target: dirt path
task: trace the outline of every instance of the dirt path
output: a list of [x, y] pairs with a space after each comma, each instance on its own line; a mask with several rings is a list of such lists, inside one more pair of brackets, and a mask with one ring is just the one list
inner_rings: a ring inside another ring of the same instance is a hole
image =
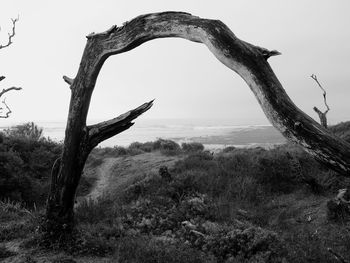
[[133, 156], [113, 158], [106, 158], [100, 167], [96, 168], [97, 178], [98, 178], [95, 186], [91, 192], [85, 197], [95, 200], [104, 195], [113, 195], [122, 189], [136, 181], [145, 178], [148, 174], [157, 173], [159, 168], [164, 165], [170, 167], [174, 165], [176, 161], [180, 160], [181, 156], [165, 156], [158, 152], [153, 152]]

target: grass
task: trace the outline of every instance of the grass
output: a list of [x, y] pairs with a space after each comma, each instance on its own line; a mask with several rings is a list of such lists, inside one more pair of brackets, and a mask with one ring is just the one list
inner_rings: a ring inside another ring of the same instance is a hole
[[[76, 213], [78, 224], [91, 237], [98, 235], [98, 244], [107, 244], [100, 248], [122, 262], [198, 262], [203, 262], [203, 257], [212, 262], [250, 262], [255, 260], [263, 262], [278, 262], [284, 257], [292, 262], [336, 262], [334, 256], [327, 251], [327, 247], [332, 247], [342, 255], [348, 258], [346, 222], [343, 226], [328, 222], [323, 214], [311, 214], [323, 218], [318, 224], [308, 223], [303, 217], [310, 209], [311, 203], [315, 201], [318, 207], [333, 190], [347, 183], [343, 180], [339, 180], [334, 173], [320, 165], [297, 147], [290, 145], [284, 145], [270, 150], [260, 148], [252, 149], [243, 149], [229, 148], [215, 155], [205, 151], [190, 151], [187, 157], [177, 162], [173, 168], [169, 169], [170, 179], [154, 174], [129, 186], [115, 201], [105, 197], [96, 203], [87, 201]], [[320, 189], [316, 190], [306, 181], [296, 176], [292, 169], [294, 160], [298, 161], [301, 173], [313, 179]], [[205, 238], [193, 235], [183, 224], [193, 225]], [[144, 150], [142, 144], [134, 144], [133, 147], [146, 152], [150, 144]], [[249, 247], [251, 237], [260, 249]], [[289, 223], [290, 221], [299, 219], [301, 223]], [[244, 244], [240, 248], [231, 244]], [[211, 231], [206, 226], [212, 225]], [[195, 255], [192, 259], [188, 254]]]
[[15, 255], [17, 254], [7, 249], [5, 246], [1, 245], [0, 246], [0, 260], [5, 259], [14, 255]]
[[25, 238], [33, 233], [37, 225], [36, 217], [37, 217], [36, 213], [32, 212], [27, 209], [20, 203], [8, 200], [0, 201], [0, 242], [7, 241], [20, 238]]

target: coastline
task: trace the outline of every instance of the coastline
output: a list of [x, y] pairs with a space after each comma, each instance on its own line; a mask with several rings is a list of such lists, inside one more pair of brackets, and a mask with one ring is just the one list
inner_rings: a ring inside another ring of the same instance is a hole
[[[277, 144], [283, 144], [285, 140], [281, 134], [271, 125], [237, 125], [229, 121], [216, 120], [218, 121], [208, 120], [193, 121], [187, 120], [143, 120], [136, 123], [132, 128], [105, 141], [98, 146], [101, 147], [128, 146], [134, 142], [139, 142], [144, 143], [150, 141], [154, 141], [160, 138], [172, 140], [180, 144], [186, 142], [198, 142], [203, 144], [207, 150], [211, 150], [222, 149], [226, 147], [231, 146], [242, 148], [246, 148], [259, 146], [265, 148], [270, 148]], [[65, 129], [65, 122], [53, 121], [48, 122], [35, 122], [38, 126], [43, 128], [44, 136], [54, 141], [59, 142], [63, 141]], [[2, 130], [10, 127], [3, 125], [0, 130]]]

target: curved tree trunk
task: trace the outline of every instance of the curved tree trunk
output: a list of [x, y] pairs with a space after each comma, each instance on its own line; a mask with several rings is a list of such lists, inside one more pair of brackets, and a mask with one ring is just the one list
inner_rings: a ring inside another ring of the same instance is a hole
[[[178, 37], [205, 44], [218, 60], [241, 76], [252, 90], [268, 119], [286, 138], [301, 145], [317, 159], [343, 175], [350, 176], [350, 144], [334, 136], [296, 106], [288, 96], [267, 62], [267, 58], [280, 53], [252, 45], [237, 38], [225, 24], [218, 20], [203, 19], [183, 12], [165, 12], [142, 15], [137, 17], [120, 27], [114, 26], [104, 32], [87, 36], [87, 42], [76, 78], [72, 79], [65, 77], [65, 81], [71, 85], [72, 93], [63, 152], [59, 167], [54, 169], [51, 189], [47, 209], [47, 217], [52, 226], [58, 223], [61, 229], [69, 229], [72, 222], [74, 197], [85, 161], [90, 151], [101, 141], [129, 128], [132, 124], [127, 117], [120, 122], [113, 120], [90, 127], [86, 126], [86, 119], [92, 93], [100, 70], [104, 62], [109, 56], [129, 51], [147, 41], [158, 38], [173, 37]], [[129, 113], [132, 119], [151, 107], [152, 101], [136, 109], [137, 114]]]

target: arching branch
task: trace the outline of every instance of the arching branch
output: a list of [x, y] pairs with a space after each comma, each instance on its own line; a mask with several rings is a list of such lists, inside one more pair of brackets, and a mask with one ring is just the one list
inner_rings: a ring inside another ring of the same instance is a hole
[[[73, 209], [75, 193], [88, 152], [91, 129], [86, 126], [86, 120], [92, 94], [99, 73], [104, 63], [109, 56], [129, 51], [144, 43], [153, 39], [171, 37], [178, 37], [205, 44], [218, 60], [241, 76], [246, 82], [256, 97], [268, 119], [286, 138], [301, 145], [316, 158], [342, 174], [350, 176], [350, 144], [336, 137], [299, 109], [290, 99], [267, 62], [267, 58], [280, 53], [255, 46], [237, 38], [227, 26], [218, 20], [203, 19], [183, 12], [165, 12], [142, 15], [137, 17], [119, 27], [115, 26], [102, 33], [93, 33], [87, 36], [87, 41], [78, 72], [71, 86], [72, 92], [63, 151], [56, 186], [50, 191], [47, 209], [47, 222], [66, 222], [59, 230], [63, 232], [70, 229], [73, 221]], [[116, 122], [111, 121], [106, 123], [94, 127], [100, 129], [101, 140], [105, 138], [103, 130]], [[111, 136], [115, 133], [107, 131]]]
[[[218, 60], [241, 76], [246, 82], [255, 95], [265, 114], [272, 124], [288, 139], [301, 145], [316, 158], [330, 167], [343, 174], [350, 176], [350, 145], [344, 141], [334, 136], [303, 112], [294, 104], [286, 93], [267, 61], [271, 54], [280, 54], [276, 51], [269, 51], [238, 39], [227, 26], [220, 21], [198, 18], [187, 13], [177, 12], [165, 12], [143, 15], [139, 16], [120, 27], [114, 26], [101, 34], [95, 33], [89, 35], [81, 66], [76, 79], [82, 74], [86, 74], [85, 79], [91, 80], [90, 86], [85, 89], [93, 89], [96, 77], [106, 59], [112, 55], [126, 52], [152, 39], [170, 37], [178, 37], [205, 44]], [[74, 87], [79, 90], [79, 80]]]

